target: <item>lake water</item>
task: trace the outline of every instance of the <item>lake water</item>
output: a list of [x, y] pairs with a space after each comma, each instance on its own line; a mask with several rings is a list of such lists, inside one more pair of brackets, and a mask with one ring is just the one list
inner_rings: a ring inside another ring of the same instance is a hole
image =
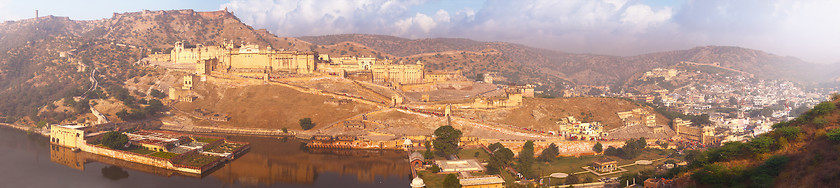
[[83, 152], [72, 152], [67, 148], [50, 145], [46, 137], [34, 135], [29, 135], [19, 130], [2, 127], [0, 133], [0, 187], [82, 187], [86, 188], [105, 187], [140, 187], [144, 188], [161, 187], [339, 187], [409, 187], [410, 179], [410, 169], [404, 153], [395, 151], [326, 150], [312, 150], [302, 149], [301, 140], [276, 138], [258, 138], [239, 136], [222, 136], [234, 141], [251, 142], [251, 150], [244, 155], [202, 177], [197, 177], [172, 171], [113, 159]]

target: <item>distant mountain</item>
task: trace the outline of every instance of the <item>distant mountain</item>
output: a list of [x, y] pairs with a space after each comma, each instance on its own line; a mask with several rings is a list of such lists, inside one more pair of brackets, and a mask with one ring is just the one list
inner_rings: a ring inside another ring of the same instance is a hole
[[783, 57], [757, 50], [726, 46], [711, 46], [697, 47], [692, 49], [653, 53], [634, 56], [617, 56], [586, 54], [576, 54], [544, 49], [534, 48], [516, 44], [500, 42], [481, 42], [465, 39], [438, 38], [413, 40], [390, 36], [354, 34], [344, 35], [310, 36], [299, 38], [318, 45], [325, 45], [343, 42], [352, 42], [367, 46], [379, 51], [400, 56], [427, 53], [439, 53], [449, 51], [480, 51], [490, 49], [498, 50], [509, 62], [521, 65], [539, 71], [539, 75], [548, 75], [557, 76], [563, 79], [572, 81], [576, 84], [593, 85], [611, 85], [619, 83], [629, 78], [632, 74], [645, 71], [653, 68], [674, 65], [682, 61], [689, 61], [701, 63], [719, 63], [723, 67], [735, 69], [754, 74], [759, 78], [776, 79], [785, 79], [802, 82], [816, 82], [825, 81], [831, 77], [830, 70], [837, 70], [836, 68], [818, 64], [810, 63], [791, 57]]

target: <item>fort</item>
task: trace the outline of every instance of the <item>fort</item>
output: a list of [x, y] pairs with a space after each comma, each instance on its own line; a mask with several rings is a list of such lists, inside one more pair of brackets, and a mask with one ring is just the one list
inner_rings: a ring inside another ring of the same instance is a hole
[[276, 50], [270, 47], [262, 48], [258, 45], [246, 44], [234, 45], [231, 41], [226, 41], [221, 45], [213, 45], [205, 46], [200, 44], [193, 46], [188, 46], [181, 42], [176, 42], [169, 54], [154, 54], [149, 57], [154, 61], [167, 61], [177, 64], [194, 64], [198, 75], [207, 75], [217, 72], [246, 75], [255, 74], [259, 75], [280, 73], [297, 74], [313, 74], [318, 72], [331, 75], [345, 76], [352, 74], [370, 75], [368, 81], [383, 83], [394, 85], [399, 84], [416, 84], [425, 82], [424, 65], [419, 61], [412, 64], [400, 62], [395, 63], [390, 60], [383, 60], [370, 57], [355, 57], [345, 56], [337, 58], [331, 58], [326, 55], [320, 55], [315, 52]]
[[104, 132], [97, 132], [95, 127], [83, 125], [50, 125], [50, 142], [55, 145], [82, 151], [93, 154], [126, 161], [185, 173], [201, 175], [243, 154], [250, 148], [250, 144], [241, 142], [231, 142], [219, 137], [201, 136], [161, 131], [141, 130], [123, 133], [129, 138], [128, 144], [120, 148], [109, 148], [100, 144]]

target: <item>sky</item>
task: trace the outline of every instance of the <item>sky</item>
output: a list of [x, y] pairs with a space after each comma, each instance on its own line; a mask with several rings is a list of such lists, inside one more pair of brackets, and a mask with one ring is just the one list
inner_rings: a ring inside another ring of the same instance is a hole
[[710, 45], [746, 47], [784, 56], [794, 56], [810, 62], [823, 63], [840, 63], [840, 1], [832, 0], [628, 0], [354, 0], [165, 0], [119, 1], [96, 0], [82, 1], [54, 0], [32, 0], [24, 1], [0, 0], [0, 20], [14, 20], [34, 17], [34, 10], [38, 9], [41, 15], [67, 16], [75, 20], [87, 20], [109, 18], [115, 12], [134, 12], [144, 10], [194, 9], [200, 11], [209, 11], [227, 8], [244, 22], [257, 28], [264, 28], [279, 36], [308, 36], [355, 33], [389, 35], [414, 39], [443, 37], [452, 38], [466, 38], [481, 41], [497, 41], [518, 43], [530, 46], [575, 53], [587, 53], [625, 56], [662, 51], [678, 50]]

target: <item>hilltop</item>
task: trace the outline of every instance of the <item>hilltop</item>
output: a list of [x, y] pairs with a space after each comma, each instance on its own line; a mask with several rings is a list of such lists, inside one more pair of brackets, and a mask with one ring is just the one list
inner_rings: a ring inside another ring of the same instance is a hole
[[404, 57], [419, 54], [467, 51], [478, 52], [492, 49], [499, 52], [500, 56], [494, 57], [501, 66], [521, 66], [535, 71], [534, 76], [543, 81], [556, 76], [564, 80], [569, 80], [576, 84], [589, 85], [611, 85], [621, 83], [635, 73], [645, 71], [654, 68], [674, 65], [682, 61], [689, 61], [701, 63], [718, 63], [723, 67], [735, 69], [755, 74], [760, 78], [771, 79], [785, 79], [803, 82], [817, 82], [827, 80], [830, 76], [829, 70], [837, 69], [832, 66], [809, 63], [793, 57], [784, 57], [757, 50], [728, 46], [703, 46], [690, 49], [651, 53], [632, 56], [618, 56], [587, 54], [577, 54], [551, 50], [528, 47], [523, 45], [501, 42], [480, 42], [466, 39], [439, 38], [414, 40], [390, 36], [355, 34], [340, 35], [314, 36], [299, 37], [300, 39], [319, 45], [333, 44], [343, 42], [354, 42], [374, 49], [381, 52]]

